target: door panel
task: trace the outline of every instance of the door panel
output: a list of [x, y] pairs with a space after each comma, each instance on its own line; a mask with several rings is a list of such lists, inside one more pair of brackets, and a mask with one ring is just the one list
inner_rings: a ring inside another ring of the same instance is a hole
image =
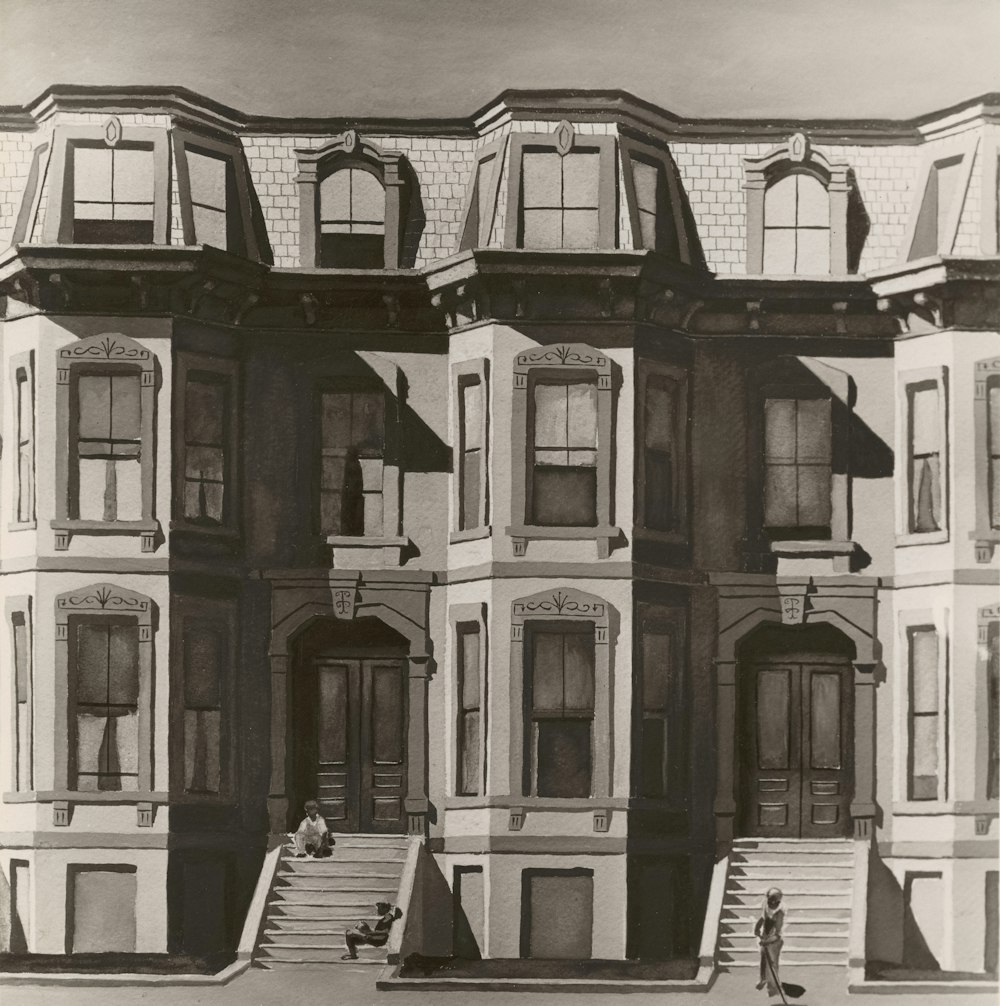
[[358, 800], [359, 778], [350, 756], [359, 750], [356, 712], [358, 685], [351, 680], [360, 677], [357, 662], [322, 662], [318, 668], [318, 730], [317, 798], [321, 806], [321, 812], [332, 830], [354, 831], [358, 829]]
[[365, 661], [364, 672], [368, 710], [366, 720], [368, 737], [366, 767], [370, 781], [363, 795], [362, 808], [363, 831], [398, 831], [402, 817], [405, 776], [405, 759], [403, 670], [401, 661]]
[[398, 659], [345, 659], [323, 658], [316, 660], [317, 684], [315, 711], [316, 734], [315, 789], [320, 808], [333, 832], [401, 832], [405, 775], [405, 685], [404, 662]]
[[806, 837], [836, 837], [847, 833], [851, 784], [848, 769], [852, 762], [852, 752], [845, 742], [850, 732], [852, 689], [848, 674], [840, 667], [828, 665], [803, 665], [801, 672], [803, 685], [802, 723], [803, 727], [801, 836]]
[[745, 669], [741, 745], [743, 756], [741, 825], [744, 834], [765, 837], [836, 837], [848, 833], [852, 777], [852, 687], [849, 663], [795, 658], [788, 660], [755, 663]]

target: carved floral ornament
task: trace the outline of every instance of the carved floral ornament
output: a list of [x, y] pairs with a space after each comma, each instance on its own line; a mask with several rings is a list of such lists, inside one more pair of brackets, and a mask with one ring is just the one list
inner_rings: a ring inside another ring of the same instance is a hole
[[514, 389], [525, 390], [527, 387], [527, 377], [531, 368], [540, 367], [570, 367], [585, 368], [597, 372], [598, 380], [598, 390], [611, 390], [611, 361], [606, 355], [584, 344], [559, 344], [537, 347], [520, 353], [515, 357], [514, 370]]
[[513, 641], [523, 641], [524, 621], [536, 618], [579, 619], [593, 622], [595, 627], [595, 643], [606, 644], [608, 639], [610, 609], [608, 604], [602, 599], [573, 588], [560, 588], [551, 592], [545, 592], [512, 602], [511, 614], [511, 637]]
[[61, 642], [68, 642], [68, 619], [74, 615], [114, 614], [134, 616], [139, 626], [138, 642], [143, 643], [152, 642], [153, 602], [149, 597], [109, 583], [100, 583], [62, 594], [56, 600], [56, 639]]

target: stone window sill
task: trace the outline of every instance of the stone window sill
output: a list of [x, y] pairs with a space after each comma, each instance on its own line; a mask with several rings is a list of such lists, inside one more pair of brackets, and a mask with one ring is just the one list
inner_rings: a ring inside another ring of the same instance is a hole
[[32, 530], [37, 529], [37, 523], [34, 519], [30, 521], [13, 521], [8, 524], [8, 532], [14, 532]]
[[356, 536], [328, 535], [325, 542], [333, 548], [333, 569], [379, 569], [401, 566], [402, 551], [411, 543], [407, 537], [377, 536]]
[[897, 547], [904, 547], [945, 543], [949, 541], [949, 533], [947, 529], [943, 529], [935, 531], [918, 533], [907, 533], [897, 534], [895, 542]]
[[489, 524], [479, 527], [450, 532], [450, 543], [454, 544], [487, 538], [492, 535], [492, 528]]
[[556, 527], [525, 525], [516, 525], [505, 528], [507, 535], [512, 539], [514, 556], [522, 556], [526, 554], [527, 544], [530, 540], [593, 541], [597, 544], [598, 557], [603, 559], [609, 556], [612, 542], [621, 535], [621, 528], [608, 525], [589, 527]]
[[778, 574], [804, 572], [799, 563], [809, 563], [811, 573], [820, 572], [814, 568], [817, 562], [824, 563], [826, 567], [823, 571], [830, 574], [849, 572], [852, 558], [859, 548], [854, 541], [825, 540], [780, 540], [770, 542], [769, 549], [778, 559]]
[[3, 794], [3, 802], [10, 804], [48, 804], [52, 806], [52, 827], [70, 827], [73, 815], [73, 808], [78, 805], [113, 805], [134, 806], [136, 814], [136, 827], [149, 829], [154, 824], [157, 805], [165, 805], [168, 801], [168, 794], [164, 792], [120, 791], [109, 792], [45, 791], [28, 791], [24, 792], [11, 792]]
[[50, 525], [55, 533], [55, 550], [67, 550], [73, 535], [138, 535], [141, 539], [141, 552], [153, 552], [156, 548], [156, 539], [159, 532], [159, 525], [157, 521], [149, 519], [133, 521], [114, 521], [110, 522], [75, 519], [61, 519], [52, 521]]

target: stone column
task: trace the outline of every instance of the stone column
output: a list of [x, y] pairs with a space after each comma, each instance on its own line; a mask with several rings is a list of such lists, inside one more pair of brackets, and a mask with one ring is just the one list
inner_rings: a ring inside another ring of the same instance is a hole
[[409, 656], [408, 687], [407, 762], [407, 788], [404, 807], [407, 818], [407, 829], [410, 834], [425, 834], [429, 803], [427, 793], [428, 756], [427, 751], [427, 692], [431, 666], [429, 654], [413, 655]]
[[856, 839], [870, 840], [873, 834], [872, 824], [875, 813], [875, 770], [874, 759], [875, 719], [875, 680], [873, 664], [854, 663], [854, 772], [855, 788], [850, 810]]
[[737, 715], [736, 702], [736, 662], [716, 660], [716, 792], [714, 810], [716, 821], [716, 845], [728, 845], [734, 837], [736, 808], [735, 785]]

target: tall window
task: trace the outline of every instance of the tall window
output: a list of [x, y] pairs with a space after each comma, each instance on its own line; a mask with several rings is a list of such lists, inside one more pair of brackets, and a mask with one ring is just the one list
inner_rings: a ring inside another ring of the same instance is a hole
[[529, 248], [597, 249], [600, 245], [599, 214], [600, 152], [574, 151], [562, 156], [554, 151], [536, 151], [526, 150], [523, 155], [521, 170], [521, 229], [519, 246]]
[[117, 369], [109, 373], [83, 371], [76, 374], [74, 407], [75, 431], [71, 456], [75, 455], [75, 491], [71, 491], [71, 516], [84, 520], [107, 522], [137, 520], [142, 517], [142, 491], [140, 465], [141, 435], [140, 410], [140, 373]]
[[31, 673], [29, 632], [25, 611], [13, 611], [11, 615], [16, 714], [15, 719], [15, 789], [19, 791], [30, 790], [32, 783], [30, 677]]
[[228, 436], [226, 427], [229, 410], [229, 384], [226, 378], [215, 374], [191, 372], [186, 379], [184, 420], [185, 432], [184, 515], [189, 522], [210, 525], [219, 525], [225, 522], [226, 506], [226, 452]]
[[479, 527], [483, 521], [485, 485], [484, 402], [484, 383], [477, 375], [461, 378], [459, 383], [460, 403], [459, 500], [459, 530]]
[[908, 800], [936, 800], [944, 798], [943, 775], [941, 762], [943, 721], [938, 673], [939, 643], [937, 632], [933, 627], [917, 627], [909, 630], [909, 733]]
[[320, 528], [325, 534], [352, 536], [379, 536], [383, 534], [383, 485], [385, 446], [385, 393], [377, 390], [322, 391], [320, 426]]
[[236, 250], [230, 229], [235, 225], [238, 214], [235, 210], [238, 202], [235, 197], [233, 173], [230, 159], [194, 149], [189, 146], [186, 151], [190, 184], [191, 202], [196, 242], [226, 250]]
[[912, 533], [935, 532], [944, 526], [942, 510], [942, 431], [939, 384], [935, 381], [925, 381], [907, 386], [908, 421], [908, 484], [909, 490], [908, 511], [908, 530]]
[[525, 697], [528, 714], [525, 718], [527, 729], [526, 748], [530, 753], [529, 791], [532, 795], [554, 797], [589, 797], [592, 790], [592, 762], [595, 682], [595, 637], [592, 623], [558, 628], [532, 629], [530, 636], [530, 665]]
[[468, 202], [460, 246], [461, 250], [484, 246], [489, 243], [496, 202], [499, 177], [498, 168], [503, 149], [502, 145], [481, 152], [477, 161], [472, 191]]
[[764, 194], [764, 229], [763, 272], [777, 274], [828, 274], [830, 270], [830, 203], [827, 191], [822, 182], [811, 174], [794, 171], [768, 186]]
[[643, 456], [643, 510], [645, 527], [656, 531], [672, 531], [678, 526], [678, 501], [679, 473], [677, 468], [680, 457], [677, 440], [679, 434], [677, 387], [675, 380], [660, 374], [650, 374], [646, 379], [644, 393]]
[[[638, 154], [630, 143], [623, 167], [626, 173], [626, 195], [633, 200], [632, 212], [633, 236], [633, 247], [660, 251], [671, 256], [680, 255], [685, 262], [690, 260], [689, 251], [686, 245], [682, 251], [667, 179], [668, 167], [664, 160], [651, 151], [646, 155]], [[628, 176], [629, 168], [632, 174], [630, 180]], [[631, 193], [628, 189], [631, 180]]]
[[484, 698], [482, 694], [480, 678], [481, 644], [478, 623], [460, 623], [457, 628], [458, 690], [459, 707], [458, 716], [458, 776], [456, 792], [460, 795], [479, 795], [482, 791], [483, 768], [481, 761], [483, 746], [482, 734], [484, 723], [482, 712]]
[[1000, 377], [994, 377], [988, 380], [986, 404], [987, 416], [986, 430], [987, 444], [987, 480], [990, 529], [1000, 530]]
[[189, 621], [185, 625], [183, 666], [184, 670], [184, 790], [189, 793], [218, 794], [221, 786], [222, 718], [222, 695], [221, 680], [226, 661], [224, 636], [221, 628], [212, 623]]
[[76, 145], [72, 147], [73, 241], [77, 243], [110, 244], [148, 244], [154, 241], [154, 159], [152, 146], [138, 148]]
[[950, 253], [954, 234], [951, 223], [963, 168], [963, 156], [956, 156], [934, 163], [930, 168], [916, 224], [908, 259]]
[[808, 537], [829, 537], [832, 512], [832, 443], [831, 400], [827, 398], [769, 398], [764, 403], [764, 526], [772, 532], [788, 529]]
[[342, 168], [327, 176], [320, 184], [320, 266], [329, 268], [385, 269], [384, 248], [386, 224], [386, 196], [382, 183], [374, 173], [360, 168]]
[[34, 483], [34, 446], [33, 442], [34, 424], [33, 390], [30, 370], [24, 367], [17, 368], [15, 376], [16, 394], [16, 417], [17, 425], [16, 434], [17, 456], [16, 507], [16, 518], [18, 522], [31, 522], [35, 516]]
[[598, 394], [596, 380], [586, 379], [578, 381], [534, 381], [532, 392], [529, 510], [532, 523], [543, 526], [597, 526]]
[[681, 705], [682, 672], [677, 635], [672, 627], [660, 622], [651, 622], [643, 625], [641, 639], [641, 725], [638, 772], [638, 794], [648, 798], [661, 798], [679, 795], [685, 769], [683, 736], [685, 715]]
[[988, 799], [994, 800], [1000, 798], [1000, 621], [993, 619], [985, 623], [985, 651], [987, 710], [987, 755], [986, 794]]
[[71, 729], [74, 735], [71, 749], [75, 771], [71, 773], [70, 785], [81, 791], [133, 791], [138, 789], [139, 735], [138, 699], [139, 687], [138, 625], [127, 619], [89, 617], [77, 619], [71, 627], [73, 665], [71, 677]]

